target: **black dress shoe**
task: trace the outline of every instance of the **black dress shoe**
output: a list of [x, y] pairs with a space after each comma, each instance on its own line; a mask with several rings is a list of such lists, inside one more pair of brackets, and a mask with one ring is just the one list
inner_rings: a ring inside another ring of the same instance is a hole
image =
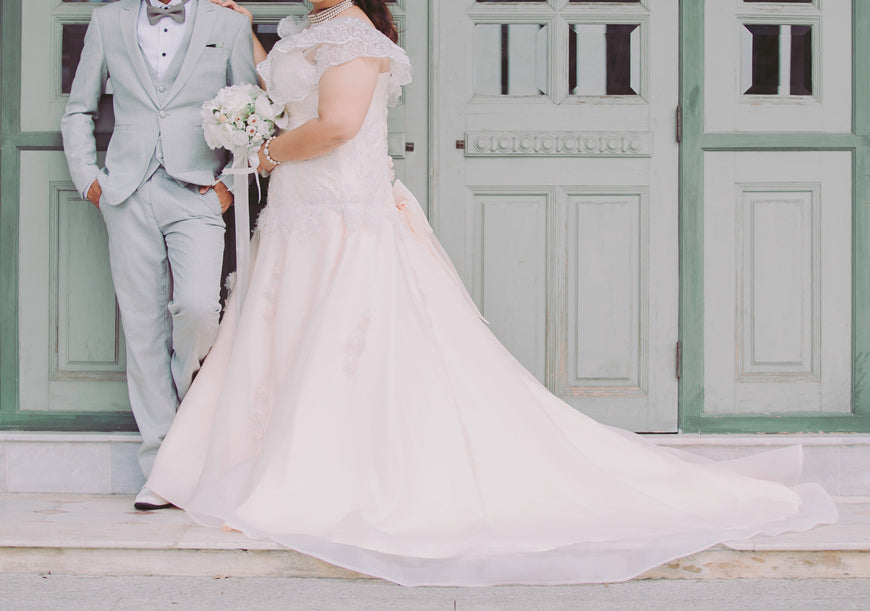
[[174, 507], [167, 500], [153, 492], [144, 486], [137, 496], [134, 502], [134, 508], [137, 510], [146, 511], [164, 509]]

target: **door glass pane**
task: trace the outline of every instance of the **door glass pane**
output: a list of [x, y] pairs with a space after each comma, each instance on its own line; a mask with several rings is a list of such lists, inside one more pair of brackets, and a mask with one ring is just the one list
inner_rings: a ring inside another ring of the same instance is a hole
[[569, 45], [568, 68], [569, 90], [572, 95], [585, 96], [624, 95], [638, 95], [640, 91], [640, 24], [571, 24], [569, 31]]
[[268, 53], [280, 38], [277, 32], [278, 28], [277, 24], [263, 23], [255, 24], [256, 35]]
[[749, 95], [782, 95], [802, 96], [813, 94], [813, 59], [812, 26], [805, 25], [744, 24], [742, 47], [742, 93]]
[[476, 95], [531, 96], [546, 95], [548, 66], [547, 51], [547, 28], [546, 24], [526, 23], [505, 24], [496, 23], [494, 24], [476, 24], [475, 29], [474, 74]]
[[[73, 79], [79, 63], [80, 57], [83, 47], [85, 34], [87, 29], [87, 24], [65, 24], [62, 28], [62, 32], [61, 51], [62, 55], [61, 62], [61, 93], [67, 94], [70, 92]], [[66, 1], [80, 1], [78, 0], [63, 0]]]

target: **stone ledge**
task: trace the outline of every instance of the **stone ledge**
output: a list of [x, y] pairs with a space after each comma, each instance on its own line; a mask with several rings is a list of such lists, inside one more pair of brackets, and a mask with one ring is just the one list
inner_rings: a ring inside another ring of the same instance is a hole
[[[27, 493], [62, 493], [135, 494], [144, 482], [135, 457], [141, 438], [135, 433], [0, 432], [0, 492]], [[728, 435], [668, 434], [646, 436], [648, 440], [662, 446], [682, 449], [716, 460], [736, 459], [769, 449], [798, 444], [804, 445], [805, 466], [802, 481], [819, 483], [834, 495], [870, 495], [870, 472], [865, 468], [870, 462], [870, 434], [786, 434]]]
[[[367, 576], [337, 567], [291, 550], [162, 550], [103, 548], [0, 548], [0, 572], [102, 576], [146, 576], [324, 578], [359, 579]], [[770, 579], [823, 579], [870, 578], [870, 552], [837, 550], [793, 552], [745, 552], [723, 549], [712, 549], [665, 564], [638, 577], [642, 580], [719, 579], [765, 578]]]
[[751, 552], [732, 550], [712, 549], [665, 564], [642, 575], [638, 579], [735, 579], [739, 578], [792, 579], [833, 579], [870, 577], [870, 551], [833, 550], [823, 551], [773, 551]]
[[91, 548], [0, 548], [0, 573], [24, 573], [113, 576], [256, 577], [305, 577], [358, 579], [365, 576], [333, 566], [321, 561], [290, 550], [202, 550]]
[[[140, 513], [132, 509], [132, 497], [116, 495], [74, 495], [0, 494], [0, 572], [81, 575], [143, 576], [322, 577], [359, 579], [360, 575], [266, 541], [249, 539], [239, 532], [197, 526], [179, 509]], [[807, 532], [755, 538], [716, 547], [666, 564], [644, 574], [640, 579], [821, 578], [870, 578], [870, 498], [838, 498], [841, 522]]]

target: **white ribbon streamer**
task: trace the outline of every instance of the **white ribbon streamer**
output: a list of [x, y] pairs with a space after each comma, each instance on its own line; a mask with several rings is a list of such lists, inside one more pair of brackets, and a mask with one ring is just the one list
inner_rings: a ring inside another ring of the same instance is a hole
[[[238, 303], [237, 312], [241, 312], [246, 296], [250, 280], [250, 232], [249, 209], [248, 176], [252, 174], [256, 175], [259, 164], [257, 158], [255, 167], [249, 167], [250, 160], [245, 151], [234, 153], [232, 168], [223, 170], [223, 174], [233, 176], [234, 211], [235, 225], [236, 255], [236, 275], [234, 291], [237, 295]], [[260, 185], [257, 179], [258, 194], [261, 199]]]

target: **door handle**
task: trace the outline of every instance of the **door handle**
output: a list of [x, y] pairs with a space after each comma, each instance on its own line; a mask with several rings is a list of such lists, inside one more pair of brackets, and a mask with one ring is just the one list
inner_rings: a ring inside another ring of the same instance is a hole
[[414, 152], [415, 148], [415, 144], [412, 142], [406, 142], [405, 145], [405, 151], [408, 152]]

